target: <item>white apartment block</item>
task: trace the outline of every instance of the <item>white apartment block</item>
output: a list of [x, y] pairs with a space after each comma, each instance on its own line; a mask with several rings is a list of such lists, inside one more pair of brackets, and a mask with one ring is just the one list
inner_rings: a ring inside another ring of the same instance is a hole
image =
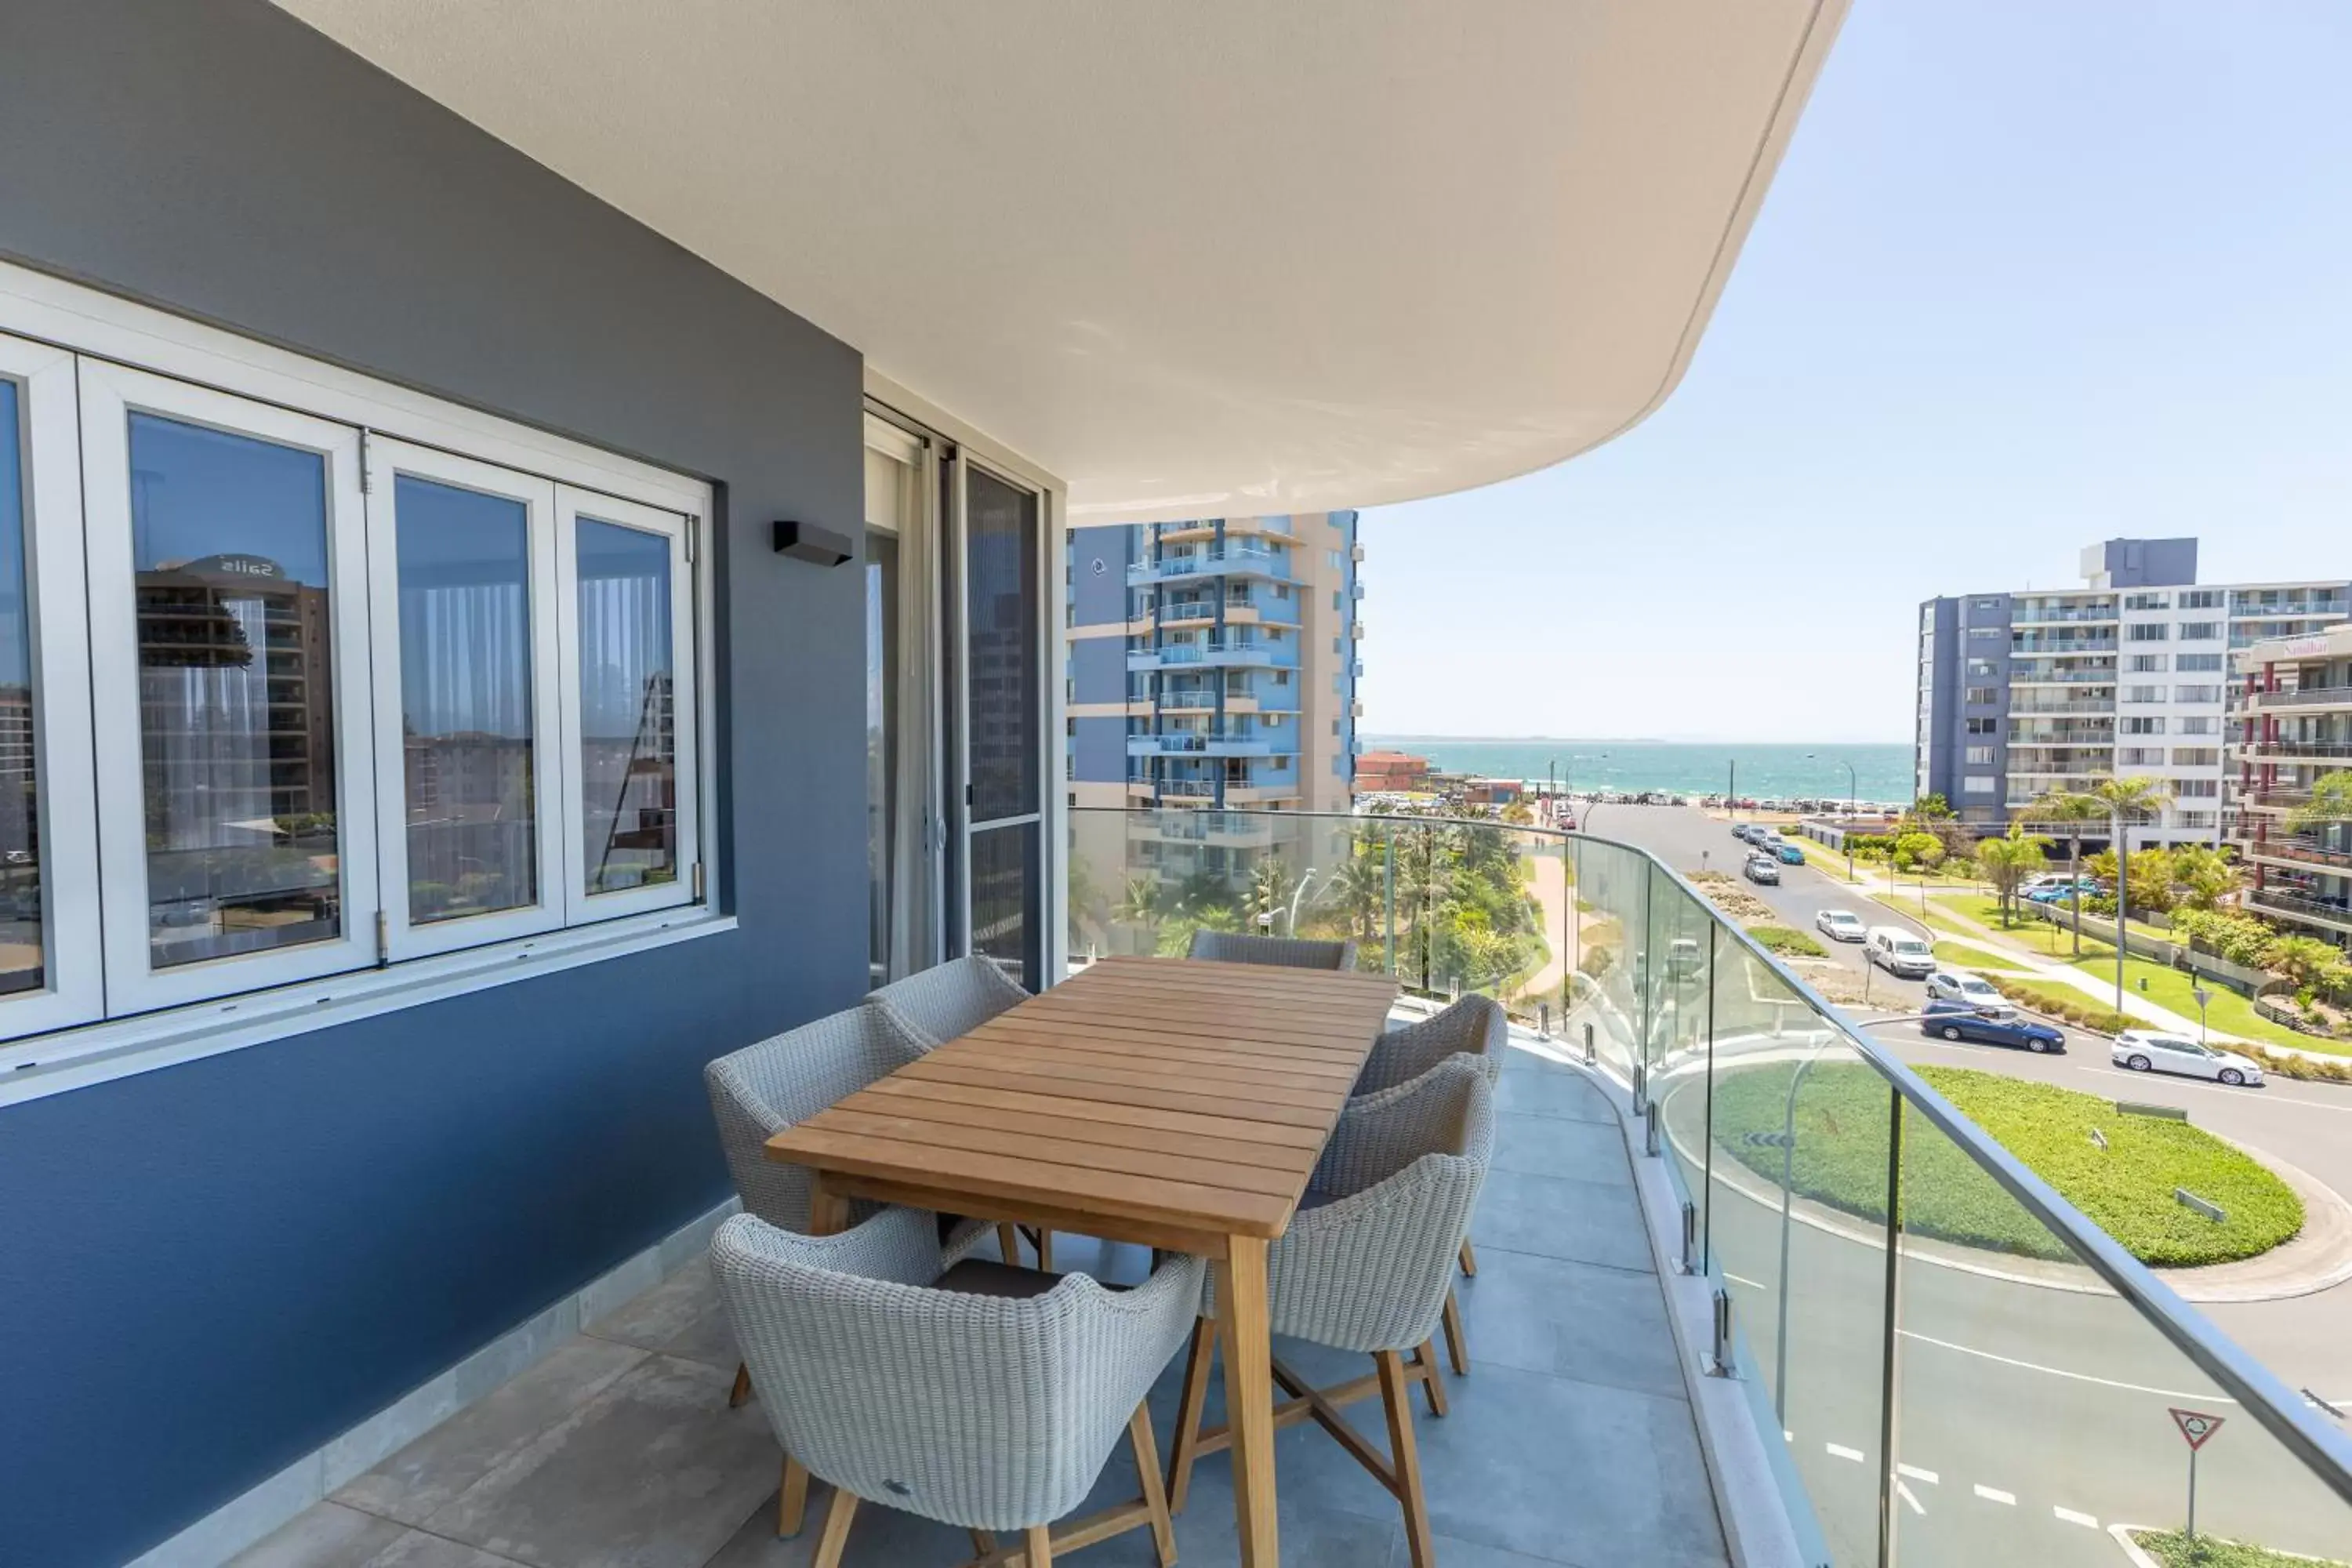
[[2232, 705], [2230, 653], [2263, 638], [2306, 634], [2352, 616], [2352, 579], [2202, 585], [2196, 582], [2196, 540], [2111, 540], [2084, 551], [2081, 588], [1981, 593], [1929, 600], [1921, 605], [1916, 773], [1919, 793], [1943, 793], [1964, 819], [1995, 832], [2042, 794], [2085, 788], [2100, 777], [2144, 775], [2162, 779], [2168, 800], [2159, 816], [2134, 829], [2133, 845], [2221, 843], [2230, 787], [2223, 759]]

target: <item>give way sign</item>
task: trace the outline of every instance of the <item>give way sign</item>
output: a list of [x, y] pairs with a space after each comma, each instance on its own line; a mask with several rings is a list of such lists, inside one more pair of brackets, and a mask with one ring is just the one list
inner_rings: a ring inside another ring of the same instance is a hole
[[2173, 1407], [2168, 1412], [2192, 1452], [2201, 1447], [2224, 1423], [2224, 1417]]

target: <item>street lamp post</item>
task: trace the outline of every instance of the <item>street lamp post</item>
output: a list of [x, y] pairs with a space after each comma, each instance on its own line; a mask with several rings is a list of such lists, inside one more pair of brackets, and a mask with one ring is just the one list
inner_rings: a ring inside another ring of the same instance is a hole
[[[1850, 884], [1856, 880], [1853, 843], [1854, 833], [1854, 823], [1858, 807], [1858, 773], [1851, 761], [1839, 760], [1839, 764], [1844, 767], [1849, 773], [1849, 798], [1847, 820], [1843, 836], [1848, 859], [1848, 879]], [[1815, 754], [1808, 753], [1807, 760], [1817, 760]]]
[[1309, 866], [1295, 889], [1288, 907], [1287, 931], [1290, 937], [1296, 937], [1296, 921], [1299, 903], [1304, 892], [1317, 873], [1316, 868]]

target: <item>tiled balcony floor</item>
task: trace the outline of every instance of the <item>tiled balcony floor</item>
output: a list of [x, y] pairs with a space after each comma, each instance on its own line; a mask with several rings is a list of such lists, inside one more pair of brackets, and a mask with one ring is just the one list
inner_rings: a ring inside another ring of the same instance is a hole
[[[1515, 1049], [1502, 1082], [1500, 1151], [1473, 1230], [1482, 1270], [1459, 1287], [1474, 1363], [1469, 1378], [1448, 1380], [1452, 1413], [1439, 1421], [1415, 1403], [1430, 1510], [1444, 1568], [1682, 1568], [1726, 1563], [1726, 1553], [1617, 1125], [1606, 1102], [1575, 1070]], [[236, 1559], [236, 1568], [794, 1568], [810, 1563], [827, 1489], [813, 1488], [809, 1528], [791, 1542], [773, 1536], [779, 1452], [757, 1405], [725, 1408], [736, 1356], [707, 1267], [698, 1262], [614, 1313]], [[1278, 1435], [1276, 1456], [1284, 1563], [1293, 1568], [1402, 1568], [1406, 1554], [1390, 1496], [1318, 1428], [1305, 1423]], [[848, 1564], [950, 1568], [971, 1554], [966, 1533], [868, 1505], [858, 1514]], [[1204, 1568], [1237, 1563], [1227, 1458], [1202, 1460], [1177, 1531], [1181, 1563]], [[1150, 1261], [1145, 1250], [1068, 1236], [1056, 1239], [1056, 1265], [1114, 1279], [1139, 1279]], [[1369, 1371], [1369, 1360], [1280, 1342], [1276, 1353], [1319, 1384]], [[1087, 1568], [1150, 1568], [1149, 1532], [1137, 1531], [1069, 1555]], [[1104, 1470], [1097, 1502], [1133, 1495], [1133, 1465], [1123, 1443]], [[1181, 1356], [1152, 1395], [1163, 1455], [1171, 1440]], [[1360, 1427], [1381, 1441], [1377, 1402], [1351, 1407]]]

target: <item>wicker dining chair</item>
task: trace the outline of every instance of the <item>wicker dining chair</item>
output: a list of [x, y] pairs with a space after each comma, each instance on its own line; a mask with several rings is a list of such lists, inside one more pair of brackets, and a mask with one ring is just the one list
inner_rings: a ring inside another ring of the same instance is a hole
[[[704, 1077], [722, 1150], [745, 1212], [784, 1230], [806, 1232], [815, 1176], [809, 1169], [768, 1158], [766, 1139], [822, 1111], [924, 1054], [922, 1043], [878, 1006], [862, 1005], [757, 1042], [705, 1064]], [[935, 1242], [950, 1262], [968, 1254], [988, 1228], [978, 1222], [963, 1222]], [[747, 1367], [740, 1364], [729, 1404], [740, 1406], [752, 1391]], [[852, 1220], [872, 1215], [878, 1205], [860, 1202], [852, 1205]]]
[[[1475, 994], [1464, 996], [1421, 1022], [1389, 1030], [1375, 1042], [1353, 1090], [1360, 1097], [1407, 1084], [1451, 1057], [1463, 1054], [1475, 1058], [1491, 1085], [1499, 1080], [1508, 1046], [1508, 1014], [1495, 998]], [[1444, 1320], [1448, 1350], [1457, 1376], [1469, 1371], [1466, 1341], [1456, 1305], [1450, 1292]], [[1464, 1276], [1475, 1278], [1478, 1268], [1473, 1244], [1465, 1237], [1458, 1260]]]
[[[1401, 1502], [1412, 1568], [1431, 1568], [1433, 1549], [1411, 1411], [1411, 1390], [1418, 1384], [1433, 1415], [1444, 1415], [1447, 1404], [1432, 1342], [1451, 1289], [1455, 1260], [1492, 1157], [1495, 1133], [1492, 1089], [1475, 1061], [1452, 1057], [1418, 1079], [1349, 1108], [1342, 1116], [1311, 1179], [1307, 1197], [1268, 1257], [1269, 1323], [1273, 1333], [1372, 1355], [1374, 1373], [1346, 1384], [1317, 1390], [1276, 1360], [1273, 1378], [1291, 1398], [1275, 1412], [1277, 1427], [1310, 1418], [1325, 1428]], [[1168, 1489], [1171, 1508], [1181, 1510], [1193, 1464], [1203, 1455], [1230, 1447], [1230, 1429], [1201, 1427], [1216, 1333], [1213, 1295], [1193, 1334], [1182, 1389]], [[1385, 1458], [1343, 1417], [1340, 1407], [1376, 1394], [1382, 1398], [1391, 1448]]]
[[[1149, 1525], [1161, 1568], [1175, 1562], [1175, 1546], [1145, 1396], [1183, 1341], [1202, 1299], [1206, 1264], [1195, 1258], [1171, 1257], [1134, 1289], [1111, 1289], [1083, 1275], [1055, 1276], [975, 1259], [943, 1271], [919, 1212], [893, 1208], [833, 1237], [803, 1237], [739, 1215], [720, 1226], [710, 1247], [715, 1276], [771, 1424], [786, 1454], [778, 1533], [798, 1532], [811, 1475], [835, 1488], [814, 1559], [815, 1568], [835, 1568], [860, 1502], [873, 1502], [971, 1531], [983, 1556], [994, 1551], [993, 1531], [1023, 1531], [1026, 1568], [1049, 1568], [1054, 1552]], [[1089, 1494], [1123, 1430], [1133, 1443], [1140, 1499], [1053, 1531]]]
[[1222, 932], [1198, 928], [1192, 936], [1188, 957], [1198, 960], [1326, 970], [1352, 970], [1355, 966], [1355, 944], [1352, 940], [1339, 941], [1267, 937]]
[[[909, 975], [869, 993], [867, 1001], [879, 1008], [925, 1052], [965, 1035], [1029, 997], [1029, 994], [1007, 976], [994, 962], [981, 954], [970, 954]], [[998, 1247], [1005, 1263], [1019, 1263], [1018, 1236], [1025, 1234], [1038, 1256], [1038, 1268], [1049, 1271], [1054, 1268], [1051, 1228], [1042, 1225], [1018, 1227], [1007, 1221], [997, 1226]]]

